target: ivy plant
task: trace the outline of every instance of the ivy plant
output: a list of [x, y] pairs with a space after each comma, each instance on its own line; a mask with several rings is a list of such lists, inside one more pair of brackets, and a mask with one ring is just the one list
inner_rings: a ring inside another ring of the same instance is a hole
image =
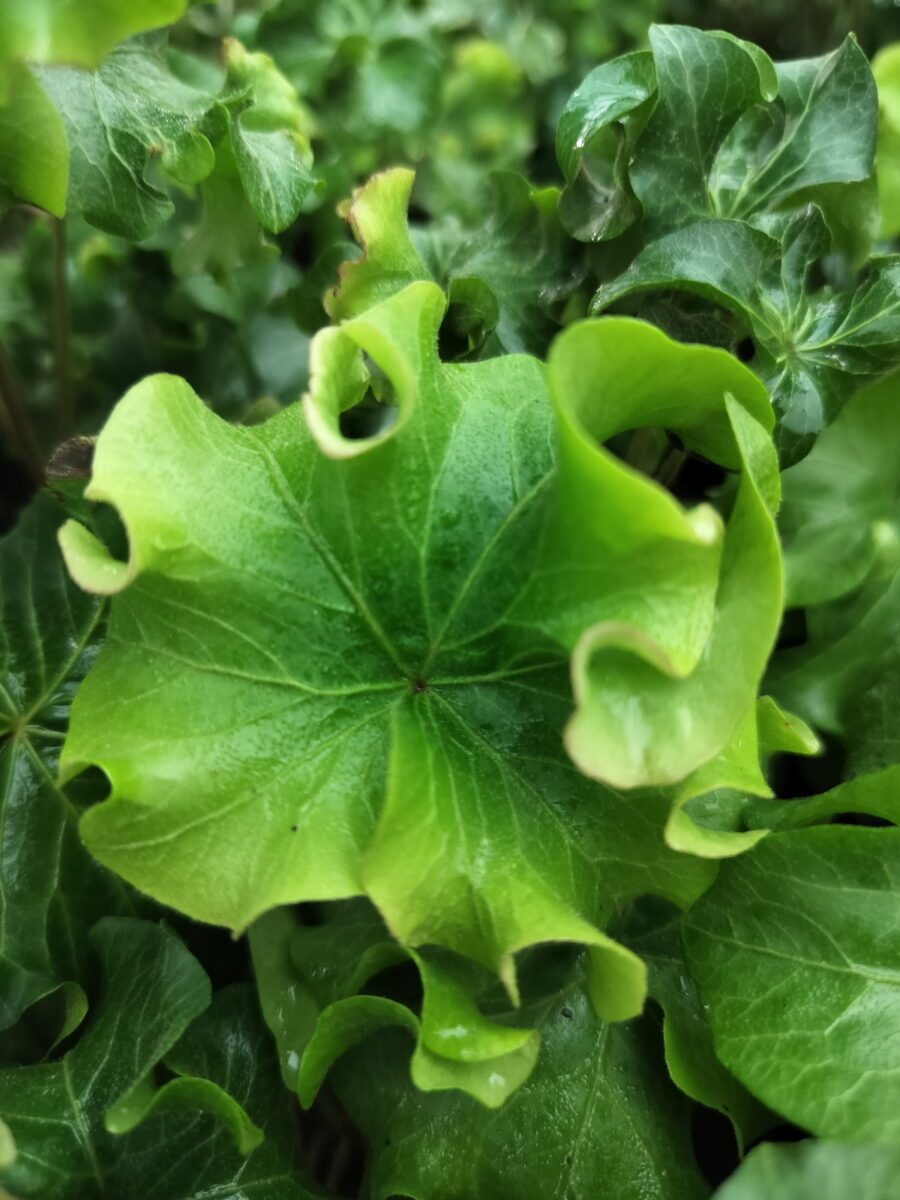
[[658, 0], [605, 5], [397, 0], [89, 3], [10, 0], [0, 17], [0, 703], [0, 1195], [15, 1200], [509, 1200], [846, 1200], [895, 1200], [900, 1169], [900, 790], [900, 286], [896, 29], [874, 4], [857, 5], [859, 42], [829, 1], [807, 36], [787, 7]]

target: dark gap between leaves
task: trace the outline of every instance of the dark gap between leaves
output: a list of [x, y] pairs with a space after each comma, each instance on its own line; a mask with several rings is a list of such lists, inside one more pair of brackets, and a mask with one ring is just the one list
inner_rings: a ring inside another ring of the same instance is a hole
[[808, 632], [806, 610], [801, 608], [792, 608], [784, 612], [776, 643], [776, 650], [784, 650], [794, 648], [805, 644], [808, 639]]
[[694, 1155], [701, 1172], [712, 1187], [717, 1187], [734, 1172], [740, 1161], [739, 1150], [732, 1124], [726, 1116], [716, 1110], [696, 1104], [691, 1115], [691, 1136]]
[[311, 1108], [304, 1111], [297, 1103], [295, 1110], [298, 1136], [305, 1167], [316, 1182], [324, 1186], [330, 1195], [358, 1197], [362, 1186], [366, 1153], [362, 1139], [326, 1082], [320, 1090]]
[[817, 756], [807, 757], [791, 754], [775, 754], [768, 769], [769, 783], [776, 797], [785, 800], [807, 797], [825, 792], [845, 781], [846, 749], [837, 737], [829, 734], [820, 734], [824, 752]]
[[15, 524], [19, 513], [25, 506], [37, 490], [34, 482], [23, 464], [19, 461], [4, 454], [0, 459], [0, 535], [7, 533]]

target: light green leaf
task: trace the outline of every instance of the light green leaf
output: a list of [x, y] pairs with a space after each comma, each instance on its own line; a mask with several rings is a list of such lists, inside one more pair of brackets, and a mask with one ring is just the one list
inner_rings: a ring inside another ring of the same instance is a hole
[[[748, 811], [769, 812], [767, 803], [773, 794], [764, 773], [771, 755], [779, 752], [810, 756], [822, 750], [818, 738], [800, 718], [783, 711], [770, 696], [763, 696], [746, 713], [731, 741], [721, 753], [672, 790], [672, 807], [665, 829], [665, 841], [674, 849], [712, 860], [732, 857], [752, 848], [767, 834], [768, 822], [749, 818]], [[773, 801], [771, 808], [776, 812], [786, 807], [781, 801]], [[757, 806], [753, 797], [762, 798]]]
[[[323, 924], [305, 928], [285, 909], [275, 910], [254, 923], [250, 940], [267, 951], [253, 953], [257, 984], [283, 1062], [288, 1065], [289, 1086], [295, 1087], [302, 1103], [309, 1106], [333, 1062], [376, 1028], [398, 1025], [412, 1033], [416, 1043], [410, 1066], [413, 1080], [424, 1092], [457, 1088], [495, 1108], [529, 1075], [538, 1054], [538, 1040], [534, 1031], [497, 1023], [484, 1017], [474, 998], [492, 982], [490, 975], [468, 961], [436, 950], [408, 951], [393, 941], [372, 906], [359, 901], [331, 907]], [[416, 964], [425, 994], [420, 1017], [405, 1005], [387, 997], [357, 994], [378, 971], [409, 958]]]
[[879, 113], [877, 160], [878, 188], [881, 212], [881, 233], [884, 238], [894, 237], [900, 230], [900, 45], [896, 44], [883, 48], [873, 59], [872, 68], [878, 91]]
[[893, 1146], [856, 1145], [809, 1140], [795, 1145], [763, 1145], [756, 1148], [734, 1174], [715, 1194], [715, 1200], [771, 1200], [775, 1195], [780, 1200], [845, 1200], [849, 1195], [861, 1200], [893, 1200], [900, 1171], [900, 1152]]
[[772, 835], [750, 853], [722, 864], [718, 880], [685, 919], [685, 940], [691, 973], [699, 984], [720, 1059], [757, 1096], [789, 1120], [818, 1135], [854, 1141], [896, 1141], [900, 1092], [900, 1062], [896, 1050], [900, 1037], [900, 975], [896, 932], [900, 926], [900, 831], [832, 826]]
[[[115, 504], [130, 536], [130, 561], [118, 564], [91, 534], [70, 524], [61, 536], [70, 567], [83, 586], [116, 595], [107, 644], [77, 703], [63, 760], [67, 775], [96, 762], [112, 780], [112, 798], [88, 812], [81, 829], [92, 852], [143, 889], [194, 916], [239, 928], [278, 903], [369, 894], [395, 937], [411, 946], [434, 942], [497, 971], [515, 994], [514, 953], [534, 942], [572, 940], [592, 945], [591, 988], [598, 1011], [611, 1018], [633, 1016], [643, 996], [643, 967], [601, 932], [616, 904], [651, 890], [687, 905], [709, 881], [709, 865], [671, 851], [660, 836], [670, 801], [662, 794], [638, 803], [579, 774], [565, 756], [560, 736], [571, 708], [568, 655], [583, 633], [611, 614], [656, 638], [670, 658], [700, 656], [716, 609], [719, 521], [708, 507], [687, 514], [660, 487], [622, 466], [572, 422], [564, 389], [578, 359], [564, 350], [551, 368], [561, 430], [574, 442], [554, 475], [553, 414], [540, 363], [518, 355], [460, 367], [440, 364], [434, 345], [445, 302], [435, 285], [423, 281], [315, 340], [306, 430], [296, 408], [256, 428], [232, 428], [208, 412], [183, 382], [159, 376], [140, 385], [123, 400], [98, 442], [89, 496]], [[607, 321], [581, 327], [601, 359], [611, 340], [648, 363], [651, 346], [668, 382], [681, 379], [680, 409], [616, 382], [614, 357], [604, 367], [618, 410], [590, 416], [602, 438], [653, 412], [730, 464], [752, 463], [729, 529], [748, 531], [746, 550], [726, 549], [742, 599], [753, 618], [717, 617], [732, 652], [728, 676], [716, 684], [711, 733], [667, 742], [667, 779], [719, 751], [752, 699], [777, 618], [767, 610], [779, 569], [771, 518], [756, 486], [772, 499], [771, 444], [753, 415], [724, 396], [726, 386], [768, 420], [765, 394], [752, 375], [724, 353], [680, 347], [646, 325]], [[372, 388], [388, 386], [397, 402], [392, 425], [362, 440], [343, 436], [339, 415]], [[651, 719], [664, 721], [667, 684], [628, 653], [611, 685], [647, 693]], [[589, 762], [598, 779], [624, 776], [622, 739], [608, 732]], [[568, 581], [590, 538], [599, 566], [592, 591], [571, 592]], [[657, 767], [631, 758], [626, 780], [646, 785]], [[663, 549], [681, 587], [646, 567]], [[684, 678], [686, 710], [703, 684], [696, 671]], [[603, 706], [603, 683], [590, 689], [590, 703]], [[596, 528], [584, 530], [585, 511], [597, 512]], [[633, 505], [632, 527], [616, 522]], [[629, 730], [627, 711], [610, 728]]]
[[430, 275], [409, 235], [407, 209], [415, 173], [405, 168], [394, 168], [375, 175], [354, 192], [352, 199], [341, 206], [340, 212], [348, 221], [362, 252], [361, 257], [342, 264], [339, 285], [327, 294], [324, 301], [326, 310], [334, 322], [358, 315], [401, 290], [411, 282], [429, 279]]
[[4, 1121], [0, 1120], [0, 1171], [9, 1167], [14, 1163], [17, 1153], [16, 1146], [11, 1133], [8, 1127]]
[[75, 7], [67, 0], [29, 0], [25, 3], [14, 1], [4, 5], [0, 18], [0, 99], [7, 79], [3, 72], [10, 60], [27, 59], [42, 63], [65, 62], [88, 68], [96, 68], [117, 43], [140, 32], [173, 23], [184, 13], [188, 0], [84, 0]]
[[496, 1024], [483, 1017], [470, 997], [472, 974], [465, 966], [415, 957], [424, 984], [424, 1003], [421, 1021], [404, 1005], [378, 996], [358, 995], [336, 1000], [322, 1012], [315, 1031], [303, 1055], [298, 1078], [298, 1094], [303, 1105], [310, 1105], [332, 1063], [371, 1032], [389, 1026], [399, 1026], [411, 1033], [417, 1043], [410, 1062], [411, 1080], [423, 1092], [454, 1090], [462, 1091], [488, 1108], [499, 1108], [531, 1073], [538, 1055], [539, 1039], [535, 1031]]
[[[568, 750], [583, 771], [621, 787], [674, 784], [725, 748], [755, 697], [757, 685], [775, 637], [781, 609], [781, 567], [771, 510], [777, 502], [777, 471], [770, 441], [760, 422], [772, 420], [763, 391], [755, 388], [738, 362], [720, 350], [677, 345], [650, 327], [633, 322], [604, 322], [572, 326], [554, 345], [549, 362], [551, 389], [565, 417], [560, 448], [562, 504], [547, 536], [548, 574], [571, 608], [559, 607], [546, 587], [533, 589], [535, 606], [554, 613], [547, 624], [582, 615], [583, 625], [572, 660], [576, 713], [566, 732]], [[744, 467], [740, 491], [722, 542], [719, 515], [703, 504], [686, 514], [664, 489], [647, 483], [635, 472], [592, 446], [589, 434], [601, 440], [622, 429], [656, 425], [675, 430], [686, 444], [730, 465]], [[643, 579], [645, 591], [624, 609], [614, 589], [605, 612], [593, 601], [594, 621], [588, 626], [585, 593], [597, 592], [596, 577], [584, 560], [598, 562], [598, 575], [624, 568]], [[675, 597], [691, 589], [696, 603], [685, 610]], [[656, 541], [663, 529], [670, 542], [663, 556]], [[590, 493], [605, 495], [603, 508], [590, 504]], [[666, 392], [660, 395], [655, 381], [666, 378]], [[681, 736], [669, 737], [673, 719]], [[653, 598], [670, 594], [666, 606]]]
[[65, 214], [68, 177], [69, 149], [62, 119], [31, 70], [23, 64], [14, 64], [8, 68], [5, 96], [0, 97], [0, 208], [8, 199], [34, 204], [60, 218]]

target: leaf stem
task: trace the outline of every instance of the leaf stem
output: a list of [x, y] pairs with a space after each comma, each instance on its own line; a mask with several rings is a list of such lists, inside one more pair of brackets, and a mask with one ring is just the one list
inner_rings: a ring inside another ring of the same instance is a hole
[[44, 463], [11, 361], [4, 346], [0, 340], [0, 411], [7, 425], [19, 456], [37, 487], [42, 487], [45, 481]]
[[646, 461], [649, 453], [653, 448], [655, 432], [651, 427], [641, 427], [632, 431], [625, 454], [625, 462], [639, 470], [646, 470]]
[[53, 327], [54, 359], [57, 411], [57, 433], [60, 440], [64, 440], [71, 434], [74, 418], [74, 408], [71, 381], [71, 314], [67, 274], [66, 233], [65, 219], [53, 219]]

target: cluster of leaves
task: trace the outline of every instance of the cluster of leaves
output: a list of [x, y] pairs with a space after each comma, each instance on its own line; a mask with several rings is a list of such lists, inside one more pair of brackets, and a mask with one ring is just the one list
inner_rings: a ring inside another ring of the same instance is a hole
[[83, 0], [14, 0], [0, 16], [0, 202], [7, 210], [0, 325], [0, 393], [11, 445], [43, 487], [0, 545], [0, 1192], [24, 1200], [368, 1197], [372, 1200], [586, 1200], [604, 1189], [622, 1200], [894, 1199], [900, 1168], [900, 721], [900, 255], [900, 53], [888, 46], [871, 67], [853, 36], [814, 58], [775, 63], [758, 44], [653, 17], [692, 15], [688, 5], [586, 3], [472, 4], [465, 0], [228, 3], [187, 10], [185, 0]]

